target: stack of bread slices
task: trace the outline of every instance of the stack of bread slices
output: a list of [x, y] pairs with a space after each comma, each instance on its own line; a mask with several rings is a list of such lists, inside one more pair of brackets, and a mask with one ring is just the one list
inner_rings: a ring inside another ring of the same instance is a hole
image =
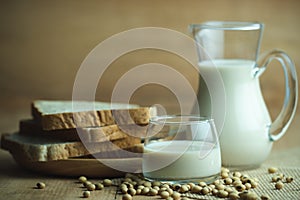
[[117, 103], [96, 102], [76, 101], [59, 101], [37, 100], [32, 103], [32, 119], [20, 120], [19, 132], [11, 134], [2, 134], [1, 143], [2, 148], [9, 151], [15, 158], [17, 157], [27, 161], [36, 162], [44, 162], [58, 160], [63, 160], [73, 158], [88, 158], [94, 156], [106, 158], [121, 158], [125, 156], [119, 152], [131, 152], [140, 153], [142, 150], [141, 138], [145, 135], [151, 112], [150, 107], [139, 107], [138, 105]]

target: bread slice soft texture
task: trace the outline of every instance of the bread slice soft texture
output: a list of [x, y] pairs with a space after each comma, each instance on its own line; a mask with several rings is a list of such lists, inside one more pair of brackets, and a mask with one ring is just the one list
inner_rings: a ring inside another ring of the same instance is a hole
[[19, 133], [22, 135], [27, 135], [31, 136], [35, 135], [47, 138], [54, 138], [59, 139], [63, 141], [73, 141], [96, 142], [101, 142], [111, 140], [111, 141], [125, 138], [129, 135], [130, 136], [141, 137], [145, 135], [147, 127], [143, 127], [130, 125], [125, 125], [119, 128], [117, 125], [111, 125], [102, 127], [80, 128], [76, 129], [54, 130], [46, 131], [42, 130], [41, 126], [34, 120], [29, 119], [27, 120], [21, 120], [19, 126]]
[[50, 130], [48, 131], [42, 130], [41, 125], [35, 121], [31, 119], [21, 120], [19, 124], [19, 133], [23, 135], [38, 135], [48, 137], [52, 137], [61, 139], [65, 141], [75, 141], [96, 142], [100, 142], [108, 140], [115, 140], [124, 138], [128, 136], [138, 137], [142, 138], [146, 137], [147, 131], [148, 126], [142, 126], [134, 124], [117, 126], [119, 125], [111, 125], [100, 127], [78, 128], [55, 130]]
[[3, 134], [1, 138], [1, 148], [2, 148], [11, 152], [11, 154], [20, 156], [26, 160], [31, 161], [43, 161], [60, 160], [92, 154], [99, 152], [104, 152], [115, 151], [119, 149], [125, 149], [136, 145], [141, 143], [140, 138], [134, 137], [126, 137], [126, 138], [113, 141], [86, 143], [85, 142], [85, 146], [82, 142], [73, 141], [75, 142], [66, 142], [60, 139], [52, 137], [45, 137], [25, 135], [17, 133], [13, 134]]
[[51, 130], [68, 129], [82, 127], [80, 128], [89, 127], [98, 127], [116, 124], [120, 125], [129, 124], [137, 124], [144, 125], [148, 124], [150, 118], [151, 112], [149, 107], [139, 107], [138, 105], [130, 104], [109, 103], [101, 102], [73, 101], [55, 101], [37, 100], [32, 103], [32, 114], [35, 120], [42, 124], [41, 125], [43, 130]]
[[77, 157], [74, 159], [79, 158], [90, 158], [88, 159], [95, 158], [115, 158], [113, 159], [122, 158], [127, 158], [138, 157], [142, 157], [142, 153], [144, 152], [144, 145], [141, 143], [130, 147], [122, 149], [111, 151], [105, 152], [101, 152], [95, 153], [91, 155], [91, 154], [80, 157]]

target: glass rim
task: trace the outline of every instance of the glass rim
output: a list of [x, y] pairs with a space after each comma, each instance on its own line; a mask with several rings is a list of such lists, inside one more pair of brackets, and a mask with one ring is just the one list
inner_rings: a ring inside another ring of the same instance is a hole
[[208, 21], [200, 24], [191, 24], [190, 27], [192, 29], [196, 28], [203, 29], [224, 30], [259, 30], [263, 28], [264, 26], [264, 24], [259, 22], [253, 21], [254, 22], [238, 21]]
[[163, 124], [167, 125], [171, 125], [188, 124], [194, 124], [205, 123], [209, 123], [215, 121], [211, 118], [202, 116], [192, 115], [161, 115], [159, 116], [155, 116], [150, 118], [149, 123], [160, 125], [164, 125]]

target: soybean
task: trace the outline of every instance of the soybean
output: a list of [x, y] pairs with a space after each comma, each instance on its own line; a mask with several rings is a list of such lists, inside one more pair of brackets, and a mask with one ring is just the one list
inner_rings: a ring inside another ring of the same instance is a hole
[[276, 174], [280, 177], [281, 181], [284, 177], [284, 174], [280, 173], [278, 174]]
[[184, 193], [189, 191], [188, 187], [186, 185], [182, 185], [180, 189], [179, 188], [179, 192]]
[[133, 184], [128, 182], [124, 182], [120, 185], [124, 185], [129, 188], [134, 188]]
[[240, 178], [242, 175], [240, 172], [235, 172], [234, 171], [233, 176], [236, 177]]
[[79, 182], [83, 183], [87, 181], [87, 178], [84, 176], [80, 176], [78, 179]]
[[188, 183], [187, 185], [191, 186], [190, 187], [191, 190], [195, 185], [194, 183]]
[[160, 195], [162, 192], [167, 190], [167, 188], [163, 187], [161, 187], [158, 192]]
[[251, 182], [251, 186], [252, 188], [256, 188], [258, 185], [258, 183], [256, 182]]
[[224, 190], [225, 188], [225, 186], [221, 184], [217, 184], [216, 187], [218, 190]]
[[88, 191], [94, 191], [96, 188], [97, 187], [93, 184], [88, 184], [86, 187]]
[[129, 194], [125, 194], [122, 196], [122, 200], [132, 200], [132, 196]]
[[251, 189], [252, 187], [253, 186], [249, 183], [245, 183], [245, 185], [244, 185], [247, 190]]
[[158, 192], [160, 188], [159, 187], [159, 186], [154, 186], [153, 189], [157, 190]]
[[103, 185], [106, 187], [111, 186], [112, 185], [112, 181], [109, 179], [104, 179], [103, 181]]
[[160, 186], [161, 184], [162, 183], [158, 181], [154, 181], [152, 184], [152, 186]]
[[224, 172], [229, 173], [231, 171], [227, 168], [221, 167], [221, 173]]
[[138, 189], [142, 189], [146, 186], [140, 185], [136, 188]]
[[171, 187], [167, 184], [163, 184], [164, 185], [160, 185], [162, 186], [160, 187], [169, 188]]
[[149, 189], [151, 190], [147, 193], [151, 196], [154, 196], [158, 194], [158, 191], [157, 190], [152, 188], [153, 189]]
[[[96, 186], [96, 190], [102, 190], [104, 187], [105, 186], [101, 183], [96, 183], [95, 186]], [[126, 187], [126, 186], [125, 185], [125, 187]]]
[[162, 191], [160, 194], [161, 198], [166, 199], [170, 196], [168, 192], [166, 191]]
[[44, 189], [46, 187], [45, 183], [41, 182], [38, 182], [36, 185], [38, 189]]
[[206, 195], [211, 191], [207, 188], [209, 187], [205, 187], [201, 190], [201, 194]]
[[174, 194], [173, 193], [173, 190], [171, 188], [167, 188], [167, 190], [166, 190], [169, 194], [170, 195]]
[[142, 189], [137, 189], [136, 191], [136, 195], [140, 195], [142, 191]]
[[200, 193], [202, 189], [202, 187], [198, 185], [197, 185], [193, 187], [191, 191], [193, 193]]
[[132, 196], [136, 195], [136, 190], [133, 188], [129, 188], [127, 192], [129, 194]]
[[225, 184], [228, 185], [232, 184], [233, 180], [231, 178], [227, 177], [224, 181]]
[[217, 195], [219, 196], [217, 197], [224, 198], [228, 197], [228, 192], [224, 191], [225, 190], [220, 190]]
[[151, 182], [147, 181], [142, 184], [146, 187], [151, 187], [152, 186]]
[[245, 190], [246, 188], [244, 185], [240, 184], [238, 185], [237, 185], [234, 187], [238, 190], [237, 191], [241, 192]]
[[247, 192], [249, 191], [245, 192], [244, 192], [240, 194], [240, 196], [242, 200], [257, 200], [259, 198], [258, 195], [252, 192]]
[[181, 186], [180, 184], [175, 184], [173, 185], [172, 186], [173, 190], [178, 190], [182, 187]]
[[212, 189], [212, 193], [213, 195], [217, 195], [219, 191], [216, 189]]
[[89, 198], [90, 196], [90, 191], [84, 191], [83, 194], [84, 199], [85, 198]]
[[226, 192], [231, 193], [233, 192], [233, 189], [230, 187], [226, 187], [225, 190]]
[[275, 188], [279, 190], [283, 188], [284, 184], [280, 181], [279, 181], [275, 184]]
[[[199, 182], [199, 186], [204, 187], [208, 185], [204, 182]], [[218, 181], [220, 180], [217, 180], [214, 182]]]
[[229, 177], [229, 174], [226, 172], [222, 172], [221, 175], [222, 178], [224, 179]]
[[234, 192], [229, 193], [229, 196], [228, 196], [230, 200], [238, 200], [240, 198], [238, 193]]
[[287, 177], [286, 178], [286, 182], [289, 183], [290, 183], [294, 180], [293, 177], [289, 177], [291, 176]]
[[145, 187], [143, 188], [141, 193], [144, 195], [148, 194], [150, 190], [150, 188], [149, 187]]
[[175, 191], [176, 192], [172, 192], [174, 193], [170, 196], [175, 200], [179, 200], [181, 196], [181, 194], [180, 193]]
[[210, 189], [215, 189], [216, 186], [212, 184], [211, 183], [208, 187], [212, 188]]
[[92, 184], [92, 183], [93, 182], [87, 181], [82, 184], [84, 185], [82, 186], [87, 187], [87, 185]]
[[129, 191], [128, 190], [127, 186], [123, 187], [122, 186], [121, 191], [124, 195], [125, 194]]
[[275, 167], [272, 167], [268, 168], [268, 173], [275, 173], [279, 170]]
[[278, 176], [273, 176], [272, 178], [272, 182], [277, 182], [282, 179]]

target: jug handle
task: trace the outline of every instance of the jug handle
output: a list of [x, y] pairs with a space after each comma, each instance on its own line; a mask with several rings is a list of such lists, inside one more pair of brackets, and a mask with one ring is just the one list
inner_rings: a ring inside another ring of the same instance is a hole
[[259, 58], [257, 65], [254, 69], [254, 77], [257, 77], [261, 75], [267, 67], [270, 62], [274, 59], [279, 61], [283, 69], [285, 80], [285, 94], [283, 106], [279, 114], [275, 120], [268, 127], [270, 141], [276, 141], [282, 137], [285, 133], [291, 122], [295, 114], [298, 100], [298, 85], [296, 69], [294, 64], [290, 57], [283, 51], [275, 49], [267, 53]]

